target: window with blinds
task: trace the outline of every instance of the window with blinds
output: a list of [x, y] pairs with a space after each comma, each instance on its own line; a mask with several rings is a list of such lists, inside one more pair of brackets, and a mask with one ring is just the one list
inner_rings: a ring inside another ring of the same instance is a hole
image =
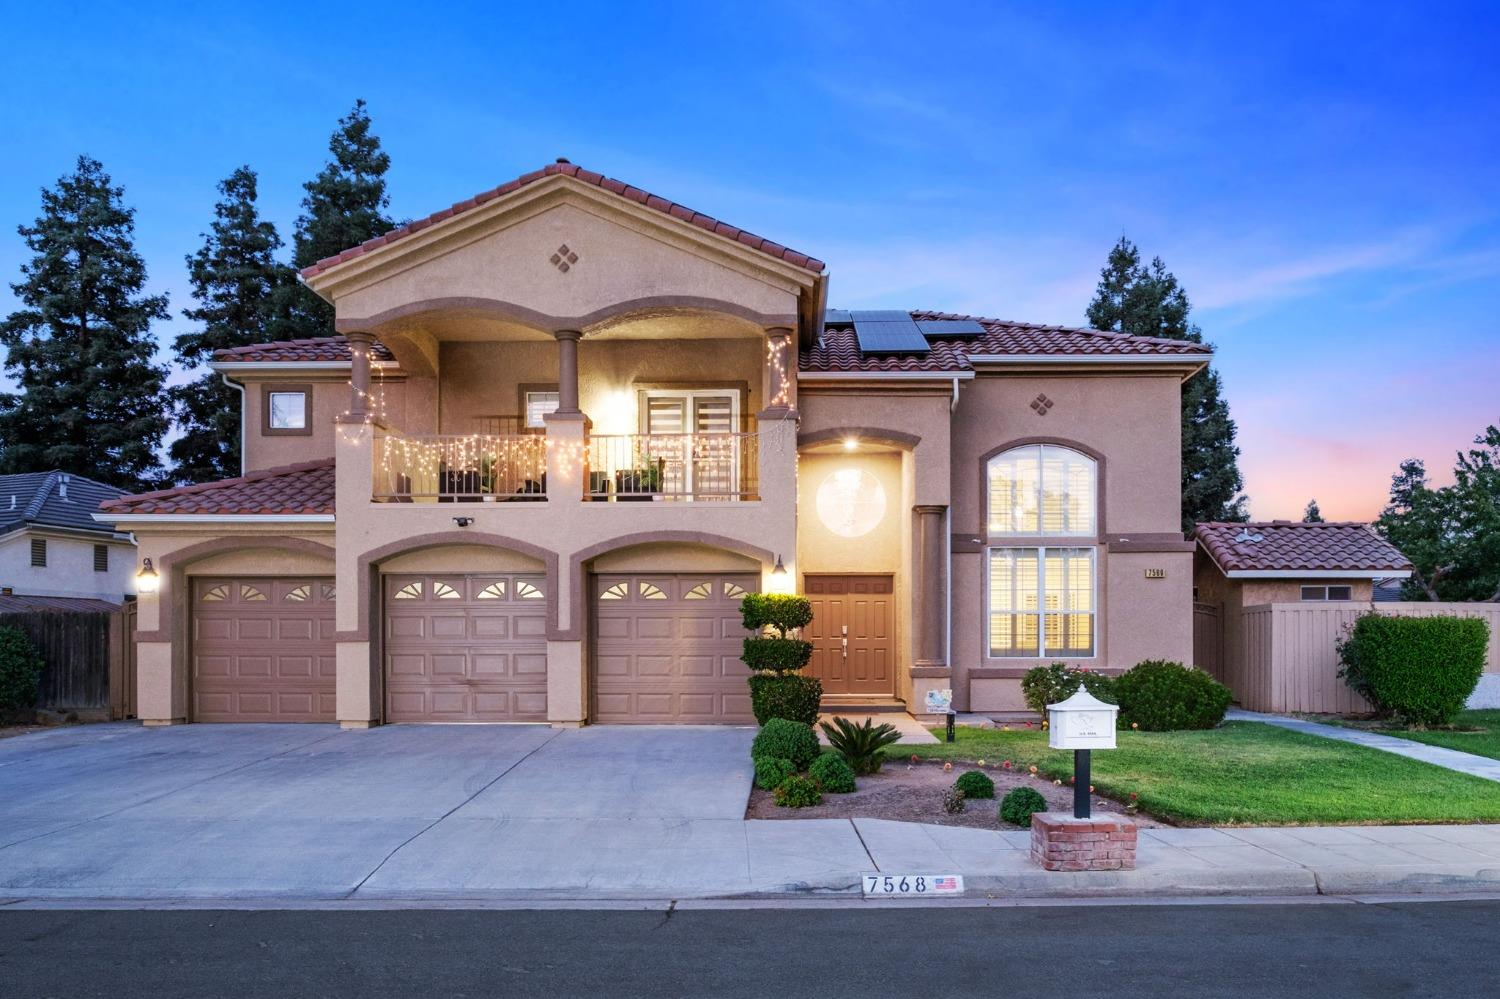
[[1095, 655], [1095, 567], [1096, 551], [1091, 548], [1027, 548], [990, 548], [988, 589], [989, 655], [994, 658], [1019, 658], [1034, 657], [1083, 658]]
[[526, 391], [525, 396], [525, 424], [527, 428], [540, 428], [545, 427], [545, 416], [557, 410], [560, 403], [560, 395], [558, 391]]
[[735, 392], [705, 390], [680, 392], [651, 392], [646, 395], [646, 428], [648, 437], [644, 445], [652, 458], [661, 460], [663, 467], [663, 491], [669, 494], [690, 495], [698, 499], [736, 496], [739, 486], [738, 463], [741, 443], [733, 435], [737, 429], [739, 397]]
[[989, 535], [1040, 536], [1093, 536], [1096, 532], [1096, 463], [1087, 455], [1056, 445], [1026, 445], [995, 456], [988, 462], [988, 531]]

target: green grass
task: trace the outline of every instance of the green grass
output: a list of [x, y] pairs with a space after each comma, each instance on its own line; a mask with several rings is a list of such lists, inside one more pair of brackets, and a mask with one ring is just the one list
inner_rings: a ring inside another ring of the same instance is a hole
[[[1136, 792], [1141, 811], [1183, 825], [1338, 824], [1500, 821], [1500, 784], [1374, 750], [1250, 722], [1229, 722], [1214, 730], [1155, 733], [1120, 731], [1117, 749], [1093, 752], [1093, 780], [1100, 793], [1123, 802]], [[1072, 772], [1072, 754], [1048, 750], [1045, 731], [959, 728], [956, 743], [891, 747], [899, 753], [933, 759], [985, 762], [985, 770], [999, 768], [1006, 759], [1023, 774], [1033, 764], [1044, 777], [1066, 779]]]
[[1471, 731], [1439, 730], [1407, 730], [1399, 728], [1374, 728], [1359, 726], [1365, 730], [1500, 760], [1500, 709], [1460, 711], [1453, 724], [1455, 729], [1467, 729]]

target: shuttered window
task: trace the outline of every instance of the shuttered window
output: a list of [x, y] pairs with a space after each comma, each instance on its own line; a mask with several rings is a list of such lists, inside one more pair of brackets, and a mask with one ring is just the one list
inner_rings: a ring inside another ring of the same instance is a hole
[[45, 567], [47, 564], [47, 544], [46, 539], [40, 538], [32, 538], [30, 542], [30, 562], [33, 567]]
[[109, 568], [109, 553], [108, 546], [103, 544], [97, 544], [93, 546], [93, 568], [95, 572], [107, 572]]
[[991, 658], [1029, 658], [1038, 657], [1087, 658], [1095, 655], [1095, 550], [1091, 548], [992, 548], [989, 553], [989, 604], [988, 649]]
[[1028, 445], [996, 455], [988, 464], [988, 531], [990, 535], [1039, 536], [1092, 536], [1096, 529], [1096, 464], [1089, 456], [1067, 448], [1051, 445]]

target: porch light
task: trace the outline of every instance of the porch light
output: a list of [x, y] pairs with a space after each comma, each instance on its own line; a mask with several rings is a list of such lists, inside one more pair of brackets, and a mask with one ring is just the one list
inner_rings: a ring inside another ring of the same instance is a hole
[[780, 555], [776, 556], [775, 564], [772, 570], [772, 575], [784, 577], [788, 574]]
[[145, 557], [136, 575], [137, 590], [141, 593], [155, 593], [159, 587], [159, 576], [153, 565], [151, 558]]
[[857, 438], [853, 436], [850, 436], [845, 438], [843, 442], [845, 451], [852, 452], [857, 451], [859, 442]]

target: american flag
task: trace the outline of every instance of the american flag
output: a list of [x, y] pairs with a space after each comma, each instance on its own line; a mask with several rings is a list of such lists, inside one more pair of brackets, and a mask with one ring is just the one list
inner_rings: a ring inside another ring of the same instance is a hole
[[939, 891], [950, 890], [957, 890], [957, 877], [947, 876], [945, 877], [935, 877], [933, 880], [934, 890]]

